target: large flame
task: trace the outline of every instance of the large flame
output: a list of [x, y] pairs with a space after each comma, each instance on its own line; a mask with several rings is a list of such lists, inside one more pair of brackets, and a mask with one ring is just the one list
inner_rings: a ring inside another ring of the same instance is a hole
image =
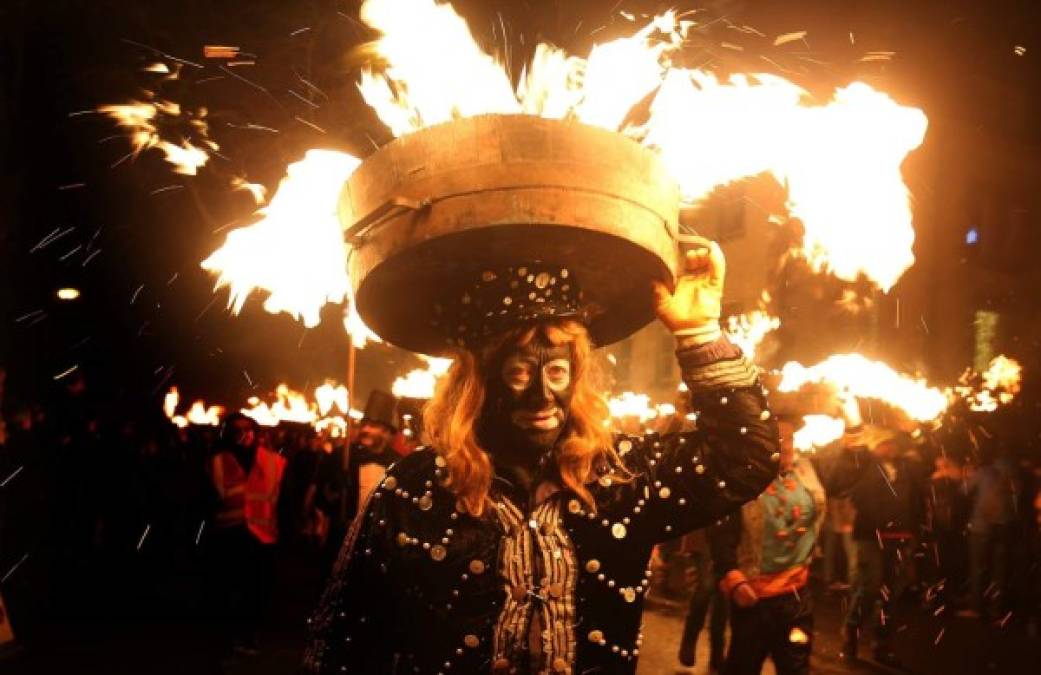
[[363, 71], [359, 87], [364, 99], [397, 136], [427, 126], [484, 113], [518, 113], [521, 109], [504, 68], [477, 45], [467, 25], [450, 4], [440, 4], [432, 0], [368, 0], [361, 7], [361, 19], [383, 34], [374, 45], [386, 66], [380, 74]]
[[[347, 251], [337, 213], [338, 197], [343, 184], [360, 162], [356, 158], [341, 152], [326, 150], [309, 150], [302, 161], [291, 164], [270, 203], [256, 213], [261, 218], [254, 224], [231, 231], [224, 245], [203, 261], [202, 267], [218, 275], [215, 288], [229, 287], [229, 305], [236, 314], [241, 310], [249, 294], [257, 289], [269, 292], [263, 307], [270, 313], [286, 312], [311, 327], [318, 324], [322, 307], [328, 302], [340, 303], [350, 299], [350, 284], [346, 270]], [[345, 324], [358, 347], [364, 347], [367, 341], [380, 341], [363, 323], [350, 304]]]
[[[698, 201], [717, 187], [742, 178], [768, 172], [788, 187], [790, 214], [802, 220], [806, 234], [800, 251], [814, 267], [851, 281], [863, 273], [887, 291], [913, 262], [911, 247], [914, 238], [908, 194], [899, 170], [904, 157], [922, 142], [928, 121], [920, 110], [898, 105], [889, 97], [860, 82], [836, 90], [829, 101], [814, 102], [806, 91], [786, 79], [769, 74], [735, 75], [723, 83], [706, 71], [672, 68], [667, 55], [680, 47], [691, 23], [679, 21], [672, 11], [656, 17], [633, 35], [594, 46], [586, 59], [540, 43], [514, 94], [504, 66], [478, 46], [466, 24], [450, 6], [429, 0], [366, 0], [361, 18], [382, 34], [374, 47], [383, 65], [378, 72], [364, 71], [359, 86], [364, 98], [396, 136], [434, 124], [477, 114], [522, 112], [553, 118], [568, 118], [632, 135], [659, 152], [689, 201]], [[650, 118], [644, 126], [634, 127], [628, 119], [634, 105], [652, 95]]]
[[[913, 262], [911, 210], [899, 167], [906, 155], [921, 143], [928, 122], [920, 110], [904, 107], [864, 83], [854, 83], [817, 102], [791, 81], [772, 75], [736, 75], [723, 82], [709, 72], [675, 68], [670, 61], [693, 22], [681, 21], [669, 10], [632, 34], [594, 46], [585, 59], [546, 44], [539, 44], [515, 91], [505, 66], [476, 42], [467, 25], [450, 4], [427, 0], [366, 0], [360, 18], [380, 34], [371, 47], [373, 61], [361, 74], [358, 86], [363, 97], [395, 136], [469, 115], [521, 113], [574, 120], [624, 133], [658, 152], [690, 201], [700, 200], [720, 185], [767, 172], [787, 186], [789, 213], [803, 222], [805, 234], [800, 251], [815, 268], [851, 280], [863, 274], [887, 291]], [[266, 310], [289, 313], [313, 327], [324, 303], [349, 301], [344, 325], [360, 347], [375, 336], [364, 326], [350, 302], [341, 229], [335, 213], [339, 190], [359, 160], [342, 153], [314, 150], [293, 166], [269, 205], [258, 212], [259, 223], [231, 232], [225, 245], [206, 260], [203, 266], [219, 275], [217, 286], [229, 286], [231, 307], [238, 312], [252, 289], [267, 290]], [[132, 130], [135, 148], [151, 147], [161, 142], [151, 121], [159, 112], [180, 113], [166, 102], [107, 107]], [[648, 119], [635, 120], [634, 106], [650, 100]], [[161, 146], [171, 155], [182, 150]]]
[[934, 420], [946, 410], [949, 401], [941, 390], [928, 385], [924, 380], [901, 374], [881, 361], [873, 361], [859, 354], [835, 354], [809, 368], [797, 362], [789, 362], [783, 366], [778, 391], [785, 392], [795, 392], [806, 384], [819, 383], [832, 386], [837, 390], [861, 398], [877, 399], [903, 411], [912, 419], [923, 422]]
[[811, 452], [817, 448], [825, 446], [842, 437], [845, 430], [845, 423], [842, 419], [820, 414], [809, 414], [803, 416], [803, 425], [794, 434], [793, 444], [795, 449], [806, 452]]
[[432, 357], [424, 355], [417, 355], [427, 364], [426, 368], [412, 370], [405, 375], [397, 378], [392, 385], [392, 393], [398, 398], [432, 399], [437, 382], [448, 370], [452, 363], [452, 359]]
[[801, 252], [817, 270], [827, 269], [842, 279], [855, 280], [862, 273], [888, 291], [914, 260], [911, 248], [914, 239], [909, 194], [899, 171], [905, 156], [922, 142], [928, 121], [920, 110], [897, 105], [890, 97], [860, 82], [837, 90], [829, 103], [812, 105], [805, 91], [785, 79], [770, 75], [735, 75], [723, 84], [710, 72], [671, 70], [653, 102], [644, 143], [658, 149], [665, 164], [679, 182], [686, 199], [698, 200], [719, 186], [746, 176], [769, 172], [787, 187], [790, 213], [802, 221], [805, 231]]

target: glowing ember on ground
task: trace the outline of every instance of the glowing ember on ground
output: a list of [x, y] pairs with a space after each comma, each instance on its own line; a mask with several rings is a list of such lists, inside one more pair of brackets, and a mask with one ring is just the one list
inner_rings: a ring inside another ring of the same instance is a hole
[[845, 424], [844, 420], [826, 415], [816, 414], [803, 415], [803, 426], [794, 432], [794, 446], [796, 450], [810, 452], [817, 448], [825, 446], [842, 437], [845, 430]]
[[784, 365], [781, 372], [782, 378], [777, 388], [780, 392], [797, 392], [804, 384], [821, 383], [860, 398], [877, 399], [903, 411], [911, 418], [918, 421], [930, 421], [940, 416], [947, 409], [948, 399], [941, 390], [931, 387], [923, 380], [899, 373], [881, 361], [872, 361], [859, 354], [836, 354], [809, 368], [797, 362], [790, 362]]
[[780, 319], [769, 315], [761, 310], [756, 310], [745, 314], [731, 316], [727, 318], [726, 334], [733, 343], [741, 348], [743, 353], [750, 359], [754, 359], [756, 350], [766, 335], [780, 326]]
[[432, 398], [438, 379], [447, 372], [452, 363], [452, 359], [432, 357], [424, 355], [417, 355], [428, 364], [425, 369], [415, 369], [403, 376], [397, 378], [392, 385], [392, 393], [399, 398], [428, 399]]

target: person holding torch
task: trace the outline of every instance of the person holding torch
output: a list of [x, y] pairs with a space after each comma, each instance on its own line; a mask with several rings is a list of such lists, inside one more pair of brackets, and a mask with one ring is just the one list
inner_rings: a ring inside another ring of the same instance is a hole
[[586, 326], [595, 308], [585, 304], [574, 270], [537, 261], [485, 269], [463, 290], [441, 303], [440, 324], [457, 348], [453, 365], [424, 413], [429, 444], [394, 465], [368, 499], [345, 542], [331, 580], [312, 619], [303, 668], [310, 673], [634, 673], [643, 640], [640, 630], [643, 599], [649, 584], [647, 566], [654, 544], [714, 523], [761, 493], [778, 472], [778, 435], [754, 366], [721, 332], [719, 322], [725, 263], [719, 245], [699, 238], [672, 293], [661, 284], [653, 289], [657, 316], [676, 337], [676, 352], [699, 422], [697, 431], [647, 438], [609, 435], [608, 409], [591, 376], [593, 346]]

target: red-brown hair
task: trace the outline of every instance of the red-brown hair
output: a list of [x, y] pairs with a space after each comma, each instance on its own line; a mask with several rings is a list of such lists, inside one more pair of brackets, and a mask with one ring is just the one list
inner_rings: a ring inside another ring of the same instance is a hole
[[596, 508], [585, 484], [593, 475], [594, 462], [602, 456], [615, 466], [619, 464], [611, 439], [608, 405], [596, 387], [596, 378], [593, 372], [592, 346], [586, 329], [581, 323], [571, 320], [553, 320], [515, 329], [487, 342], [478, 352], [460, 351], [448, 372], [438, 383], [434, 396], [424, 410], [424, 427], [430, 444], [445, 461], [448, 474], [446, 484], [457, 496], [460, 508], [477, 517], [483, 512], [492, 481], [493, 467], [487, 452], [480, 444], [477, 434], [479, 419], [485, 400], [485, 382], [505, 349], [525, 346], [538, 338], [552, 345], [570, 345], [573, 361], [573, 392], [565, 438], [558, 444], [556, 457], [561, 479], [591, 509]]

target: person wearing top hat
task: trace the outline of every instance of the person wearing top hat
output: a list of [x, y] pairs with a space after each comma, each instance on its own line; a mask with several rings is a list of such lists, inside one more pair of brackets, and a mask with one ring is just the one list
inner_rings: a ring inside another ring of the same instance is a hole
[[345, 540], [331, 580], [312, 618], [303, 667], [309, 673], [634, 673], [642, 645], [641, 618], [653, 545], [715, 522], [757, 496], [778, 473], [778, 435], [754, 367], [718, 328], [725, 262], [717, 244], [699, 239], [700, 248], [686, 254], [686, 269], [672, 293], [660, 284], [653, 289], [656, 314], [676, 336], [678, 359], [700, 421], [696, 432], [613, 438], [607, 427], [609, 413], [592, 374], [590, 321], [596, 309], [585, 301], [573, 268], [539, 262], [488, 267], [436, 308], [435, 326], [454, 347], [454, 362], [423, 414], [427, 445], [395, 464], [369, 498]]
[[311, 494], [314, 507], [321, 511], [328, 524], [324, 547], [329, 569], [335, 560], [349, 524], [357, 514], [358, 506], [384, 476], [387, 468], [401, 458], [392, 447], [392, 441], [398, 430], [397, 400], [392, 394], [379, 390], [373, 390], [368, 397], [362, 418], [352, 432], [349, 444], [341, 445], [323, 459], [317, 470]]

